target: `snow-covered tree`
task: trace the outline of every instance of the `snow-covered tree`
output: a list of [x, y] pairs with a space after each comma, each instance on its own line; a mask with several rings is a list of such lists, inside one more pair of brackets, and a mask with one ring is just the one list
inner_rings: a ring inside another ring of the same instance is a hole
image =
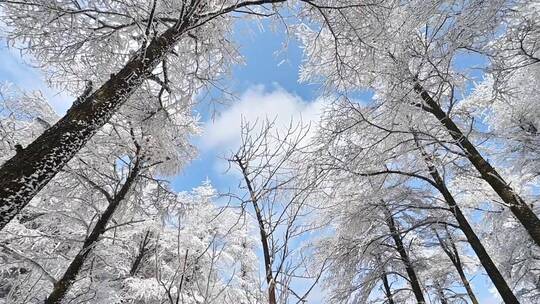
[[[476, 277], [486, 276], [504, 303], [537, 303], [540, 299], [540, 223], [539, 216], [540, 148], [540, 4], [529, 0], [135, 0], [0, 0], [0, 36], [28, 61], [42, 69], [50, 85], [77, 97], [64, 117], [57, 116], [40, 92], [24, 92], [7, 83], [0, 87], [0, 303], [190, 303], [306, 303], [319, 293], [327, 303], [478, 303]], [[189, 139], [200, 131], [194, 110], [203, 93], [224, 89], [221, 82], [242, 58], [234, 43], [235, 20], [268, 18], [275, 15], [300, 42], [304, 56], [299, 81], [321, 83], [326, 102], [318, 124], [312, 126], [291, 122], [287, 129], [271, 121], [242, 123], [239, 148], [227, 158], [231, 178], [239, 182], [225, 193], [207, 182], [191, 190], [175, 193], [168, 179], [180, 172], [197, 154]]]
[[281, 3], [286, 0], [216, 0], [194, 1], [171, 0], [137, 1], [89, 1], [41, 0], [21, 1], [1, 0], [0, 5], [3, 26], [2, 32], [12, 46], [32, 56], [50, 75], [51, 82], [76, 92], [82, 92], [66, 115], [13, 157], [5, 162], [0, 169], [0, 229], [10, 221], [50, 179], [54, 177], [61, 169], [114, 114], [131, 96], [146, 98], [151, 95], [154, 109], [166, 108], [177, 103], [191, 102], [193, 95], [206, 85], [211, 85], [228, 71], [229, 65], [239, 60], [238, 55], [229, 38], [234, 18], [231, 14], [252, 16], [274, 8], [261, 5]]
[[[460, 161], [461, 155], [450, 147], [451, 140], [443, 140], [436, 134], [443, 131], [436, 120], [424, 121], [422, 125], [415, 122], [414, 117], [423, 113], [411, 111], [401, 120], [383, 105], [365, 106], [343, 98], [329, 108], [323, 117], [319, 132], [314, 140], [316, 147], [309, 161], [317, 171], [329, 172], [330, 180], [327, 188], [337, 189], [330, 197], [350, 197], [352, 191], [365, 191], [375, 185], [382, 185], [369, 192], [368, 201], [378, 203], [389, 200], [388, 196], [392, 197], [384, 189], [397, 186], [404, 187], [409, 190], [402, 200], [402, 205], [396, 204], [405, 210], [421, 210], [421, 216], [416, 215], [418, 222], [415, 226], [438, 225], [442, 222], [461, 230], [480, 263], [504, 299], [509, 302], [517, 301], [514, 294], [470, 223], [471, 210], [482, 207], [479, 203], [468, 202], [459, 204], [452, 192], [455, 188], [449, 182], [460, 179], [460, 174], [464, 174]], [[358, 207], [358, 213], [367, 212], [368, 207]], [[370, 224], [370, 216], [365, 220]], [[337, 215], [341, 211], [338, 206]], [[430, 238], [435, 239], [432, 233]]]
[[[1, 234], [2, 272], [2, 298], [8, 302], [25, 303], [59, 303], [67, 300], [82, 303], [153, 303], [165, 301], [171, 303], [237, 303], [237, 299], [245, 303], [258, 302], [262, 296], [258, 291], [257, 266], [248, 227], [240, 214], [216, 206], [213, 202], [215, 191], [207, 184], [189, 193], [175, 194], [161, 177], [175, 173], [193, 156], [194, 150], [188, 143], [188, 137], [198, 130], [196, 122], [191, 116], [190, 106], [169, 107], [149, 117], [146, 113], [153, 109], [141, 98], [140, 103], [125, 107], [93, 137], [90, 141], [19, 215]], [[10, 115], [2, 116], [3, 138], [9, 139], [6, 154], [13, 153], [9, 142], [29, 141], [43, 131], [34, 117], [43, 117], [50, 109], [45, 101], [37, 98], [16, 103], [20, 108], [6, 107]], [[30, 98], [23, 94], [17, 98]]]
[[[479, 147], [481, 142], [472, 134], [466, 130], [479, 128], [473, 116], [459, 115], [455, 108], [468, 93], [474, 74], [474, 66], [464, 68], [459, 66], [459, 59], [469, 56], [469, 50], [488, 49], [500, 31], [510, 30], [514, 28], [499, 26], [514, 9], [515, 1], [394, 1], [354, 1], [346, 5], [339, 1], [320, 3], [314, 0], [304, 11], [306, 23], [296, 27], [298, 37], [305, 46], [305, 61], [300, 78], [305, 81], [323, 81], [330, 90], [335, 89], [346, 92], [369, 89], [376, 93], [373, 103], [383, 104], [397, 117], [404, 117], [414, 110], [424, 115], [414, 115], [416, 124], [426, 124], [436, 119], [446, 134], [437, 134], [438, 138], [461, 151], [462, 157], [470, 162], [484, 181], [488, 183], [527, 231], [536, 244], [540, 246], [540, 220], [528, 203], [488, 160]], [[527, 10], [537, 11], [530, 16], [537, 16], [538, 5], [527, 5], [528, 1], [524, 1]], [[521, 56], [526, 56], [535, 50], [526, 46]], [[528, 38], [522, 41], [535, 41]]]

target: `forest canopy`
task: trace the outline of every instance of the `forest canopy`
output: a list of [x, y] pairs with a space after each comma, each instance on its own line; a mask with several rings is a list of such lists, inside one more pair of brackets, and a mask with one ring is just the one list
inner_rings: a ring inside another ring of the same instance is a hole
[[[539, 303], [540, 293], [540, 3], [532, 0], [17, 0], [0, 0], [0, 98], [0, 303], [130, 303], [134, 304], [287, 303]], [[22, 71], [33, 71], [24, 85]]]

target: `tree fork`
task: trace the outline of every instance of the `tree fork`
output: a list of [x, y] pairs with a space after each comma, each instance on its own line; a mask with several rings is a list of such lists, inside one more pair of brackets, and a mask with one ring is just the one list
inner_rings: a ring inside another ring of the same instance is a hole
[[434, 115], [448, 131], [450, 135], [458, 144], [465, 153], [470, 161], [480, 174], [483, 180], [485, 180], [506, 204], [514, 215], [520, 222], [537, 245], [540, 246], [540, 219], [519, 195], [498, 173], [482, 156], [475, 146], [470, 142], [466, 136], [448, 115], [442, 109], [420, 83], [416, 82], [414, 86], [415, 92], [419, 94], [422, 99], [428, 107], [422, 109]]

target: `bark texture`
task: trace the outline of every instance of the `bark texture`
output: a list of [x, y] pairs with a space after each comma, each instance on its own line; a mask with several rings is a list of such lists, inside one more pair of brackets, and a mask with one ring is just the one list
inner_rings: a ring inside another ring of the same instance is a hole
[[406, 272], [409, 279], [409, 283], [411, 287], [416, 299], [419, 304], [423, 304], [426, 303], [421, 287], [421, 286], [415, 271], [409, 256], [406, 250], [402, 240], [401, 235], [393, 217], [389, 210], [386, 210], [386, 218], [387, 224], [389, 228], [391, 236], [402, 261], [405, 267]]
[[152, 40], [146, 48], [139, 50], [135, 56], [116, 74], [111, 75], [111, 78], [93, 93], [74, 105], [63, 118], [0, 167], [0, 230], [24, 208], [28, 203], [63, 167], [112, 116], [118, 109], [152, 72], [165, 55], [180, 38], [186, 29], [187, 25], [179, 25], [171, 28], [158, 37]]
[[514, 215], [520, 222], [537, 245], [540, 246], [540, 219], [519, 195], [499, 174], [482, 156], [475, 146], [471, 143], [467, 137], [424, 88], [418, 81], [413, 88], [420, 96], [427, 107], [423, 107], [424, 110], [432, 114], [439, 120], [466, 155], [469, 160], [481, 175], [482, 179], [487, 182], [509, 208]]
[[415, 134], [415, 141], [420, 150], [425, 161], [430, 174], [437, 188], [450, 208], [450, 210], [454, 216], [471, 247], [477, 256], [484, 269], [501, 296], [504, 302], [508, 304], [517, 304], [519, 302], [483, 245], [466, 218], [447, 187], [445, 182], [434, 165], [431, 159], [418, 143]]

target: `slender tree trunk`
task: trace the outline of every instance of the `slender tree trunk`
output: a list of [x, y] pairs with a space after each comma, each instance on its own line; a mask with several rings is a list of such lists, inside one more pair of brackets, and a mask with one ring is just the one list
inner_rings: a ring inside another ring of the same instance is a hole
[[128, 177], [116, 195], [109, 201], [109, 205], [100, 217], [91, 232], [86, 238], [81, 249], [72, 261], [60, 279], [53, 285], [53, 290], [44, 303], [47, 304], [56, 304], [62, 302], [66, 294], [73, 284], [74, 281], [78, 275], [86, 259], [99, 240], [102, 234], [106, 231], [106, 227], [113, 215], [119, 205], [126, 196], [138, 177], [140, 168], [140, 163], [138, 157], [134, 166]]
[[384, 290], [387, 300], [388, 304], [393, 304], [395, 303], [393, 299], [392, 291], [388, 280], [387, 273], [385, 272], [384, 271], [381, 277], [381, 278], [383, 282]]
[[252, 183], [248, 176], [246, 166], [240, 158], [234, 159], [240, 168], [245, 182], [249, 192], [251, 201], [257, 218], [259, 228], [261, 244], [262, 245], [265, 267], [265, 271], [268, 288], [269, 304], [276, 304], [277, 302], [275, 287], [275, 281], [273, 272], [272, 267], [272, 263], [271, 254], [269, 246], [268, 237], [266, 230], [262, 213], [258, 204], [258, 198], [255, 193], [253, 188]]
[[468, 222], [468, 221], [458, 206], [445, 185], [444, 184], [440, 190], [449, 206], [451, 211], [454, 215], [460, 227], [485, 270], [488, 275], [501, 296], [504, 302], [508, 304], [517, 304], [519, 302], [495, 264], [487, 252], [476, 234]]
[[469, 141], [467, 137], [424, 88], [417, 82], [413, 88], [421, 97], [427, 106], [422, 108], [426, 111], [434, 115], [448, 131], [451, 136], [465, 153], [470, 161], [484, 179], [507, 205], [516, 218], [518, 219], [534, 241], [540, 247], [540, 219], [519, 195], [482, 156], [472, 143]]
[[386, 212], [386, 220], [393, 240], [395, 244], [397, 250], [404, 265], [407, 273], [412, 290], [418, 303], [421, 304], [426, 303], [424, 297], [420, 284], [413, 266], [411, 262], [410, 258], [403, 244], [399, 230], [390, 211], [385, 208]]
[[130, 276], [134, 276], [137, 272], [139, 268], [142, 261], [150, 249], [149, 250], [148, 245], [150, 241], [150, 231], [146, 231], [146, 232], [142, 241], [139, 247], [139, 251], [135, 259], [132, 264], [132, 266], [130, 270]]
[[458, 268], [457, 266], [456, 268], [457, 270], [460, 278], [465, 288], [470, 299], [473, 304], [479, 304], [479, 303], [475, 295], [462, 267]]
[[253, 202], [253, 204], [259, 225], [259, 229], [261, 238], [261, 242], [263, 250], [264, 260], [265, 264], [266, 278], [268, 286], [269, 304], [276, 304], [277, 302], [275, 288], [275, 282], [272, 269], [272, 264], [269, 246], [268, 240], [268, 236], [265, 230], [263, 221], [261, 211], [256, 202]]
[[519, 302], [495, 264], [487, 252], [466, 218], [457, 204], [453, 196], [448, 189], [444, 181], [428, 155], [419, 144], [415, 134], [414, 133], [416, 143], [419, 148], [428, 168], [429, 172], [439, 191], [442, 194], [452, 213], [456, 219], [461, 229], [486, 272], [501, 296], [504, 302], [508, 304], [517, 304]]
[[464, 271], [460, 256], [454, 241], [449, 233], [447, 231], [447, 239], [450, 243], [450, 245], [446, 244], [446, 242], [440, 237], [436, 231], [435, 231], [440, 245], [443, 250], [447, 255], [456, 269], [464, 287], [470, 299], [473, 304], [479, 304], [479, 303], [470, 285], [469, 281], [466, 276]]
[[448, 304], [448, 302], [445, 295], [444, 296], [444, 292], [440, 284], [438, 282], [434, 284], [436, 285], [435, 287], [437, 291], [439, 298], [441, 304]]

